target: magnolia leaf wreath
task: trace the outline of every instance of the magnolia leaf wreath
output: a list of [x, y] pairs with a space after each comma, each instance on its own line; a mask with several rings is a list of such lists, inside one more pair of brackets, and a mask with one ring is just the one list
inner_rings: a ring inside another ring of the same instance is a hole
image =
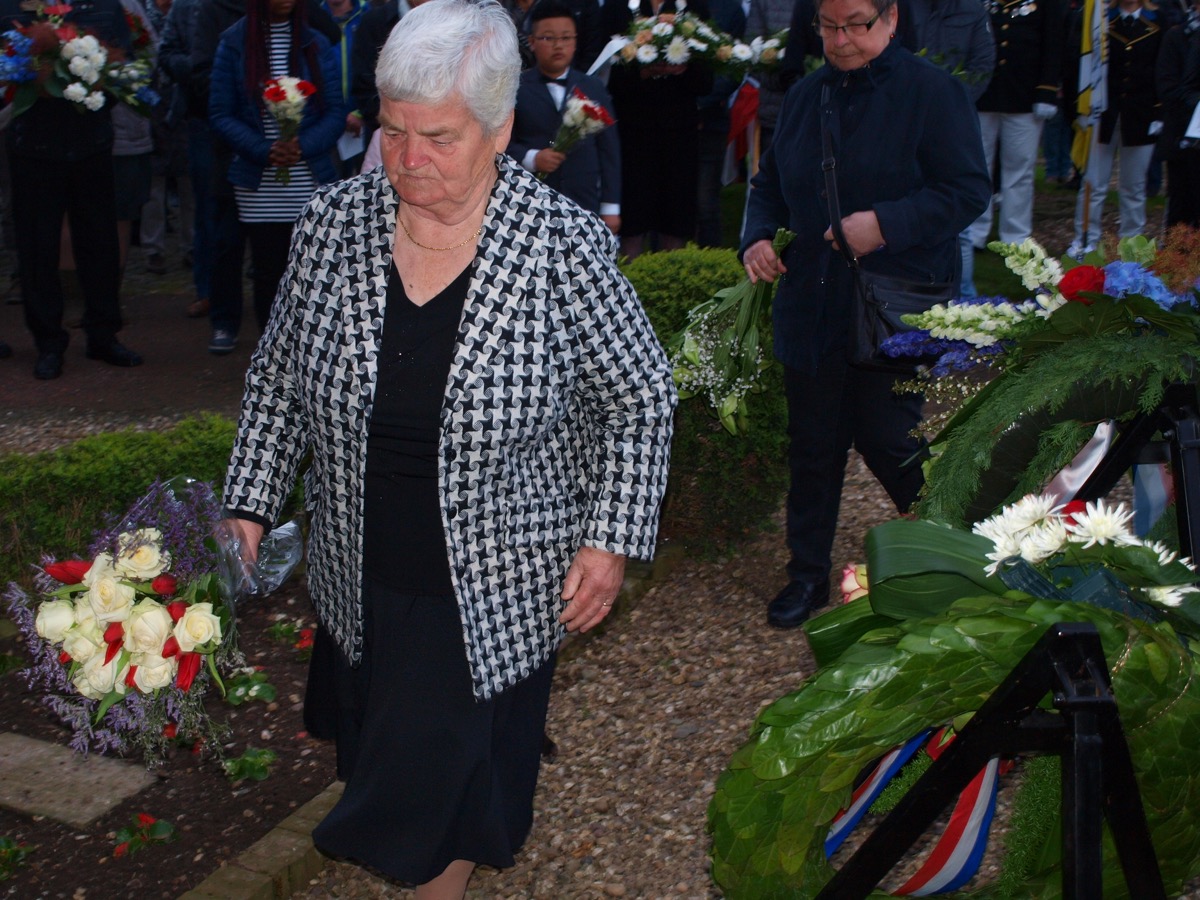
[[[1200, 831], [1195, 821], [1200, 802], [1200, 686], [1192, 653], [1169, 625], [1142, 622], [1094, 606], [1035, 599], [1013, 592], [1006, 596], [967, 597], [954, 603], [942, 614], [871, 631], [794, 691], [759, 714], [747, 743], [736, 752], [718, 782], [708, 813], [714, 879], [731, 900], [814, 897], [834, 873], [823, 852], [831, 820], [848, 804], [855, 778], [868, 763], [922, 731], [975, 711], [1052, 623], [1067, 621], [1093, 622], [1099, 632], [1167, 892], [1175, 892], [1200, 868]], [[1004, 873], [1006, 885], [1021, 884], [1020, 894], [992, 883], [969, 893], [975, 897], [1060, 897], [1059, 830], [1052, 829], [1043, 854], [1026, 854], [1028, 871]], [[1127, 896], [1116, 853], [1106, 830], [1103, 873], [1106, 897]]]

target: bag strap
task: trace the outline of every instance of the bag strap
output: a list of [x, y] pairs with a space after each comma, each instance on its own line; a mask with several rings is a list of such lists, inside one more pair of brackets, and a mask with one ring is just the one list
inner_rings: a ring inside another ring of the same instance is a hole
[[821, 95], [820, 116], [823, 155], [822, 168], [824, 175], [827, 202], [831, 228], [839, 249], [851, 269], [858, 270], [858, 260], [849, 249], [841, 224], [840, 204], [836, 180], [836, 161], [833, 150], [831, 127], [840, 130], [837, 108], [830, 103], [830, 86], [826, 82], [822, 87]]

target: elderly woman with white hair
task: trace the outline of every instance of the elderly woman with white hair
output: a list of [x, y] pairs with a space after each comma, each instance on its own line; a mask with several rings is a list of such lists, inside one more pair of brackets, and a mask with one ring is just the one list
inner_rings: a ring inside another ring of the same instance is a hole
[[229, 517], [252, 560], [264, 529], [276, 520], [305, 458], [309, 585], [320, 624], [305, 713], [311, 731], [336, 737], [344, 796], [313, 834], [318, 848], [417, 886], [417, 898], [461, 897], [476, 864], [507, 867], [528, 834], [555, 653], [566, 631], [588, 631], [607, 616], [621, 585], [625, 558], [652, 555], [666, 475], [675, 395], [666, 358], [629, 283], [616, 267], [616, 241], [601, 220], [543, 185], [506, 156], [520, 67], [517, 37], [509, 16], [493, 1], [433, 0], [408, 13], [393, 30], [377, 62], [383, 167], [317, 191], [295, 229], [289, 266], [251, 366], [224, 497]]

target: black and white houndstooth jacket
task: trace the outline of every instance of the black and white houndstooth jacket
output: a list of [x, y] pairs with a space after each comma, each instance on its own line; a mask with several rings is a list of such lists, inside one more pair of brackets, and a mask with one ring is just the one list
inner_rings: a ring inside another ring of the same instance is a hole
[[[442, 519], [476, 697], [485, 701], [537, 669], [562, 639], [560, 590], [568, 565], [581, 544], [643, 559], [653, 554], [660, 502], [665, 488], [675, 394], [669, 365], [631, 286], [615, 266], [615, 240], [599, 219], [578, 209], [504, 156], [497, 156], [499, 176], [487, 210], [443, 406], [439, 474]], [[307, 450], [313, 454], [305, 483], [311, 526], [308, 554], [309, 586], [320, 620], [355, 664], [362, 652], [361, 578], [363, 482], [398, 198], [380, 169], [318, 190], [296, 226], [289, 263], [266, 330], [252, 359], [224, 495], [227, 507], [275, 522]]]

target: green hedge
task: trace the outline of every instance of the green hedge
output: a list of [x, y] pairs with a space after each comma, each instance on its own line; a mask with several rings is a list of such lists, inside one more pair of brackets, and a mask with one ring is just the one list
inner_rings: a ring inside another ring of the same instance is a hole
[[122, 513], [144, 494], [148, 485], [156, 479], [184, 475], [221, 484], [233, 442], [234, 423], [214, 415], [203, 415], [160, 432], [128, 429], [86, 437], [64, 448], [33, 454], [8, 453], [0, 457], [0, 585], [25, 575], [43, 552], [58, 556], [82, 554], [109, 515]]
[[[763, 375], [764, 392], [749, 397], [750, 427], [746, 435], [730, 436], [697, 397], [681, 402], [676, 415], [670, 479], [661, 532], [669, 540], [681, 540], [693, 549], [706, 554], [717, 553], [759, 531], [778, 508], [787, 486], [786, 443], [786, 408], [781, 367], [775, 365]], [[635, 287], [662, 342], [684, 326], [688, 311], [723, 287], [732, 286], [744, 277], [744, 271], [732, 249], [702, 249], [691, 246], [681, 250], [643, 255], [625, 265], [624, 270]], [[770, 358], [770, 326], [762, 323], [764, 353]]]
[[[62, 449], [29, 455], [0, 455], [0, 584], [24, 576], [43, 552], [58, 556], [82, 554], [106, 516], [127, 510], [153, 480], [185, 474], [220, 485], [233, 441], [233, 422], [207, 414], [161, 432], [126, 430], [88, 437]], [[697, 399], [682, 402], [677, 415], [669, 489], [661, 534], [702, 552], [719, 551], [761, 527], [778, 506], [787, 481], [784, 454], [786, 410], [778, 367], [766, 374], [767, 392], [750, 398], [751, 428], [747, 436], [728, 435]], [[688, 310], [721, 288], [736, 283], [744, 274], [732, 251], [691, 248], [642, 256], [624, 266], [662, 340], [684, 325]]]

